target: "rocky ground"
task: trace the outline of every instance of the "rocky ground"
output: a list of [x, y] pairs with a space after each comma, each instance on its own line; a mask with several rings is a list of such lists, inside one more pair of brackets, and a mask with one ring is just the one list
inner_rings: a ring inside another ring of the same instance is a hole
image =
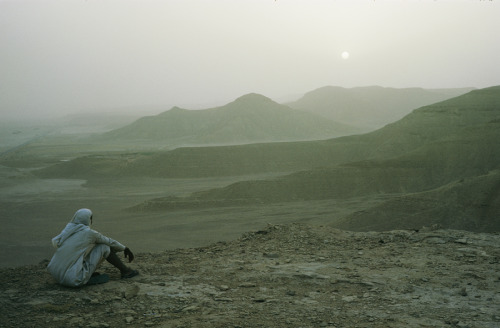
[[106, 263], [99, 271], [111, 275], [111, 281], [105, 284], [74, 289], [58, 286], [46, 271], [46, 261], [38, 265], [0, 270], [0, 327], [256, 327], [500, 327], [500, 234], [472, 233], [463, 231], [423, 229], [419, 231], [400, 231], [360, 233], [337, 230], [322, 226], [292, 224], [288, 225], [270, 225], [264, 230], [248, 233], [233, 242], [221, 242], [202, 248], [169, 250], [161, 253], [138, 254], [132, 266], [142, 273], [131, 280], [121, 280], [117, 271]]

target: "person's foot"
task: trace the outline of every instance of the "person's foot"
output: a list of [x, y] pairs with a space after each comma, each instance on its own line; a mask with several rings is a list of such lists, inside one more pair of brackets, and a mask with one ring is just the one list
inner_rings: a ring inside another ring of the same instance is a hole
[[92, 276], [87, 283], [87, 285], [94, 285], [106, 283], [109, 281], [109, 276], [106, 274], [99, 274], [95, 275], [92, 275]]
[[139, 274], [140, 273], [136, 270], [134, 270], [129, 268], [129, 269], [121, 273], [121, 278], [124, 279], [131, 278]]

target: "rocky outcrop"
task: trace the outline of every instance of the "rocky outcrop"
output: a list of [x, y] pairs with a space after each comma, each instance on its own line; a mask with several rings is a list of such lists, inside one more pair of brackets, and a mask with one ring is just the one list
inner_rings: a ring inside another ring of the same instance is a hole
[[221, 242], [200, 248], [171, 250], [155, 254], [138, 254], [133, 266], [142, 273], [131, 280], [120, 280], [118, 272], [107, 264], [99, 270], [112, 276], [110, 283], [75, 289], [58, 286], [45, 270], [46, 262], [36, 266], [2, 269], [0, 277], [0, 327], [232, 327], [498, 327], [500, 323], [498, 308], [500, 301], [500, 235], [450, 230], [423, 229], [419, 231], [349, 232], [322, 226], [292, 225], [270, 225], [264, 230], [248, 233], [233, 242]]

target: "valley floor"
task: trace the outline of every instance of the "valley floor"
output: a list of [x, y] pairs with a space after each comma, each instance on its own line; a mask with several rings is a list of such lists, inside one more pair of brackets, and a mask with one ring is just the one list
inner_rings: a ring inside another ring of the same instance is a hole
[[322, 224], [328, 225], [353, 212], [363, 210], [380, 202], [382, 196], [347, 200], [298, 201], [290, 203], [241, 206], [228, 206], [216, 208], [200, 208], [138, 212], [127, 209], [144, 201], [158, 197], [187, 195], [196, 191], [220, 187], [242, 179], [259, 179], [272, 176], [268, 174], [238, 177], [190, 179], [127, 178], [92, 181], [69, 179], [38, 179], [29, 175], [29, 171], [15, 170], [3, 168], [7, 177], [0, 180], [0, 222], [2, 226], [3, 236], [0, 242], [0, 267], [16, 266], [39, 263], [42, 259], [49, 259], [54, 252], [50, 240], [59, 233], [70, 220], [76, 210], [83, 207], [90, 208], [94, 214], [93, 228], [105, 235], [121, 242], [137, 252], [156, 252], [168, 249], [198, 247], [219, 241], [236, 239], [244, 232], [262, 228], [268, 223], [278, 224], [296, 222]]
[[132, 266], [140, 271], [140, 275], [129, 280], [120, 280], [118, 272], [106, 263], [99, 271], [111, 275], [111, 281], [106, 284], [74, 289], [58, 286], [46, 271], [47, 260], [37, 265], [0, 269], [0, 327], [290, 327], [498, 327], [500, 323], [500, 235], [450, 230], [419, 231], [349, 232], [318, 225], [288, 224], [284, 225], [269, 225], [264, 229], [246, 233], [234, 241], [217, 242], [204, 247], [169, 250], [163, 252], [138, 254]]

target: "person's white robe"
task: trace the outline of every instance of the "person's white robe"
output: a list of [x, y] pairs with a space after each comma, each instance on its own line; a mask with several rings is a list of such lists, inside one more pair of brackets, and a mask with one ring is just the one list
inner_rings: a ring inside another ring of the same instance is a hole
[[81, 286], [87, 283], [99, 264], [108, 257], [111, 251], [123, 251], [126, 247], [117, 241], [105, 236], [89, 227], [92, 214], [91, 210], [85, 209], [80, 209], [75, 214], [71, 222], [67, 224], [61, 233], [52, 239], [52, 243], [57, 249], [50, 262], [47, 269], [57, 281], [59, 283], [66, 286], [75, 287]]

